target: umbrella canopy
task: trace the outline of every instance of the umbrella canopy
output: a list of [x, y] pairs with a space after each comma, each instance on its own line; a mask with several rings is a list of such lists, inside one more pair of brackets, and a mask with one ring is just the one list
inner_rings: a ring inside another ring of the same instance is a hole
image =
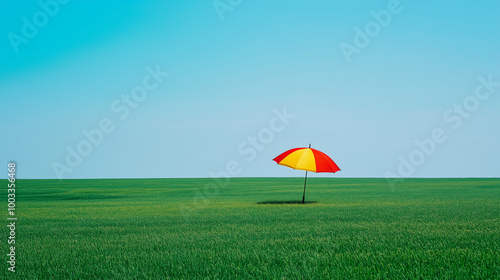
[[273, 160], [279, 164], [285, 166], [295, 169], [315, 172], [320, 173], [328, 172], [333, 173], [341, 170], [332, 159], [328, 155], [318, 150], [310, 148], [297, 148], [291, 149], [281, 154], [275, 158]]
[[286, 166], [295, 169], [302, 170], [306, 170], [304, 185], [304, 189], [302, 203], [305, 203], [305, 193], [307, 178], [307, 172], [310, 171], [318, 173], [327, 172], [334, 173], [341, 170], [336, 164], [329, 156], [318, 150], [311, 148], [310, 144], [308, 148], [297, 148], [291, 149], [281, 154], [272, 160], [276, 162], [280, 165]]

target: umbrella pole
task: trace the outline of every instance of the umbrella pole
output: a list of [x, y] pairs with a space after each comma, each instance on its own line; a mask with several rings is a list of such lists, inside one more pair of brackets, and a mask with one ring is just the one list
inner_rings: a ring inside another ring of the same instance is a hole
[[307, 176], [307, 171], [306, 169], [305, 179], [304, 186], [303, 197], [302, 204], [305, 204], [305, 192], [306, 188]]

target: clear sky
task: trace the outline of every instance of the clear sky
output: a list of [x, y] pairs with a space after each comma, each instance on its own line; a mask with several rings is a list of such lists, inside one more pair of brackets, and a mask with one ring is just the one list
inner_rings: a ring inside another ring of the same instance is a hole
[[17, 162], [17, 178], [98, 178], [207, 177], [224, 171], [236, 176], [304, 176], [303, 172], [276, 165], [272, 159], [285, 150], [310, 144], [331, 156], [343, 171], [333, 174], [314, 174], [310, 176], [347, 177], [500, 177], [500, 1], [298, 1], [228, 0], [206, 1], [42, 1], [2, 1], [0, 5], [0, 78], [1, 112], [0, 160], [5, 168], [0, 177], [6, 178], [8, 161]]

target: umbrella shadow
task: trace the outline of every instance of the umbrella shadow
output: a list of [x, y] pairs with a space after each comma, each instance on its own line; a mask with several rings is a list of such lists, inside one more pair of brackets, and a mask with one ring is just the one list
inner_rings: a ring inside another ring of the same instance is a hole
[[[257, 202], [257, 204], [303, 204], [301, 200], [289, 200], [285, 201], [281, 200], [275, 200], [273, 201], [267, 201]], [[305, 201], [305, 204], [308, 204], [317, 203], [317, 201]]]

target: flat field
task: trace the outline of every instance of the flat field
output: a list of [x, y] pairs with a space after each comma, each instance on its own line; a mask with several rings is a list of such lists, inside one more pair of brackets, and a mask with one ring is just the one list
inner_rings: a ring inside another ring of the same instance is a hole
[[[84, 180], [16, 180], [16, 273], [7, 272], [8, 228], [2, 225], [2, 279], [335, 279], [500, 279], [500, 179], [408, 179], [390, 188], [385, 179], [308, 178], [306, 205], [295, 203], [302, 199], [303, 178], [235, 178], [217, 181], [213, 179], [106, 179]], [[3, 212], [7, 218], [7, 192]]]

